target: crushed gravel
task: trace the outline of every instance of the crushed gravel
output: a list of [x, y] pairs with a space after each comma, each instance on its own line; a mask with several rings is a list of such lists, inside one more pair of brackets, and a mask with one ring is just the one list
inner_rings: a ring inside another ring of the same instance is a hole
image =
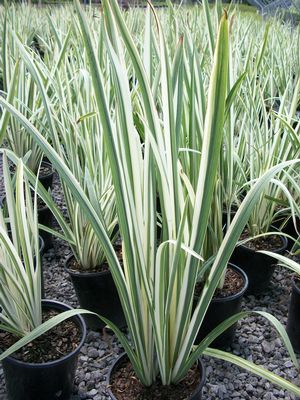
[[[230, 350], [234, 353], [265, 367], [281, 376], [290, 380], [299, 385], [299, 372], [293, 365], [274, 328], [261, 317], [252, 315], [239, 323], [235, 340]], [[253, 399], [276, 400], [274, 399], [296, 400], [295, 396], [258, 377], [228, 363], [204, 356], [207, 378], [202, 397], [208, 400], [223, 399], [242, 400]], [[106, 385], [105, 381], [108, 369], [122, 351], [114, 335], [110, 332], [97, 332], [89, 331], [86, 342], [81, 351], [75, 381], [73, 400], [104, 400], [109, 399], [106, 393]], [[64, 270], [64, 262], [70, 253], [70, 249], [60, 239], [54, 239], [54, 249], [49, 249], [45, 254], [43, 259], [46, 294], [47, 298], [56, 299], [76, 307], [78, 306], [74, 290], [68, 276]], [[245, 296], [243, 303], [243, 310], [261, 310], [269, 312], [278, 318], [284, 325], [286, 324], [292, 274], [282, 268], [277, 267], [268, 292], [260, 296]], [[3, 372], [0, 363], [0, 400], [7, 400]], [[57, 202], [62, 206], [63, 202], [56, 176], [53, 194]], [[2, 183], [0, 179], [0, 188], [4, 189]], [[2, 176], [0, 167], [0, 177]]]

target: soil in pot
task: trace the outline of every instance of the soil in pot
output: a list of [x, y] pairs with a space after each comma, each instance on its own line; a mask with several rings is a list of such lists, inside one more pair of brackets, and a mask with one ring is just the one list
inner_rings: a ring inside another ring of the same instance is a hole
[[[77, 348], [80, 342], [80, 329], [74, 321], [70, 320], [66, 320], [32, 342], [21, 348], [18, 352], [14, 353], [14, 358], [21, 361], [29, 363], [45, 363], [49, 361], [53, 361], [65, 356]], [[13, 345], [18, 339], [17, 337], [9, 333], [3, 332], [0, 331], [0, 340], [2, 351]], [[44, 322], [60, 313], [56, 310], [45, 309], [47, 310], [43, 310], [43, 322]]]
[[289, 307], [287, 325], [287, 332], [288, 334], [294, 349], [296, 352], [300, 353], [300, 276], [295, 276], [292, 283], [292, 290], [290, 302]]
[[[249, 241], [244, 244], [244, 246], [255, 251], [263, 250], [274, 251], [275, 251], [283, 246], [283, 243], [281, 239], [281, 236], [275, 235], [271, 235], [269, 236], [256, 238]], [[249, 233], [245, 232], [241, 237], [241, 241], [247, 238]]]
[[[126, 322], [117, 291], [117, 290], [107, 263], [103, 263], [99, 268], [91, 271], [82, 270], [81, 266], [76, 261], [73, 255], [66, 262], [65, 267], [71, 278], [79, 303], [81, 308], [85, 308], [109, 319], [120, 328], [124, 328], [126, 326]], [[90, 315], [83, 316], [87, 324], [90, 329], [96, 330], [104, 328], [105, 324], [98, 317]], [[117, 246], [120, 258], [121, 246]]]
[[[43, 185], [46, 190], [51, 189], [52, 189], [53, 182], [54, 172], [53, 168], [50, 162], [46, 161], [42, 161], [39, 172], [39, 180]], [[16, 166], [14, 163], [10, 162], [9, 164], [9, 168], [11, 173], [14, 174], [16, 170]]]
[[203, 365], [200, 361], [188, 371], [188, 373], [184, 379], [177, 385], [163, 386], [159, 380], [150, 387], [145, 387], [139, 380], [135, 374], [134, 370], [126, 355], [122, 355], [113, 366], [109, 374], [109, 394], [113, 400], [186, 400], [200, 400], [205, 379], [205, 373]]
[[[231, 257], [230, 262], [240, 267], [248, 275], [249, 284], [247, 294], [258, 294], [265, 291], [269, 288], [271, 278], [273, 274], [276, 265], [273, 258], [258, 252], [260, 250], [268, 250], [279, 254], [283, 254], [287, 247], [287, 240], [285, 237], [276, 235], [267, 236], [258, 238], [251, 240], [244, 244], [236, 247]], [[242, 240], [247, 238], [248, 233], [246, 230], [241, 237]]]
[[[222, 289], [217, 288], [198, 333], [195, 344], [199, 344], [211, 331], [226, 319], [241, 311], [241, 305], [243, 296], [247, 289], [248, 285], [248, 279], [246, 274], [239, 268], [233, 265], [230, 265], [226, 272], [224, 285]], [[229, 347], [231, 345], [235, 335], [237, 324], [234, 324], [219, 336], [211, 345], [212, 347], [222, 349]], [[200, 281], [196, 286], [195, 291], [195, 297], [199, 297], [201, 294], [203, 285]]]
[[[86, 328], [83, 320], [81, 316], [76, 316], [64, 322], [26, 346], [22, 349], [12, 356], [6, 358], [2, 362], [5, 378], [8, 400], [32, 400], [36, 399], [51, 400], [71, 400], [73, 389], [73, 385], [79, 352], [85, 340], [86, 334]], [[47, 319], [61, 312], [72, 309], [70, 307], [58, 302], [42, 300], [43, 312], [43, 319]], [[10, 345], [17, 339], [2, 332], [0, 338], [2, 347], [5, 340], [5, 348]]]

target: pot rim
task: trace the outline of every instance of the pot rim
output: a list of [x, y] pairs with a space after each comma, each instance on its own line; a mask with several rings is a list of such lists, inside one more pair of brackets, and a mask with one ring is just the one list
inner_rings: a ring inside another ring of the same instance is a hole
[[[227, 268], [230, 268], [235, 271], [241, 276], [242, 276], [244, 283], [243, 287], [236, 293], [226, 297], [220, 297], [212, 298], [211, 302], [209, 303], [229, 302], [239, 297], [242, 297], [247, 290], [249, 285], [249, 280], [247, 274], [241, 268], [236, 265], [232, 263], [228, 263]], [[197, 296], [193, 296], [197, 299], [200, 298]]]
[[51, 177], [54, 173], [54, 169], [51, 163], [47, 161], [44, 161], [44, 159], [41, 163], [41, 165], [49, 166], [51, 168], [51, 172], [45, 175], [39, 176], [39, 178], [46, 179], [49, 177]]
[[[46, 203], [43, 207], [38, 207], [38, 204], [37, 207], [37, 213], [48, 210], [50, 211], [50, 210]], [[0, 207], [2, 207], [2, 209], [5, 205], [6, 197], [5, 195], [1, 197], [0, 198]], [[52, 213], [51, 211], [51, 215], [53, 215]]]
[[[45, 243], [41, 235], [38, 235], [39, 241], [39, 252], [41, 257], [43, 256], [45, 248]], [[9, 228], [8, 233], [11, 232], [11, 228], [10, 230]]]
[[[31, 363], [22, 361], [15, 358], [11, 356], [6, 357], [2, 362], [6, 361], [12, 364], [22, 366], [26, 366], [26, 368], [35, 369], [41, 369], [45, 368], [54, 367], [59, 364], [68, 359], [78, 354], [86, 339], [87, 331], [86, 325], [81, 315], [77, 315], [70, 318], [77, 320], [78, 324], [77, 324], [81, 332], [81, 339], [77, 347], [72, 351], [66, 355], [56, 360], [50, 361], [43, 363]], [[63, 311], [73, 310], [74, 308], [64, 303], [54, 300], [42, 299], [42, 305], [49, 305], [49, 308], [54, 305], [53, 309], [57, 309], [59, 310], [64, 309]]]
[[107, 271], [89, 272], [88, 270], [83, 272], [79, 271], [75, 271], [69, 268], [68, 265], [71, 259], [75, 258], [75, 254], [71, 254], [66, 260], [64, 264], [64, 269], [72, 276], [76, 276], [76, 277], [80, 276], [85, 277], [91, 277], [102, 276], [111, 275], [111, 273], [110, 269], [106, 270]]
[[[281, 234], [280, 234], [276, 236], [278, 236], [280, 237], [282, 244], [282, 246], [281, 247], [276, 249], [272, 249], [272, 252], [281, 254], [279, 253], [283, 252], [286, 249], [288, 245], [288, 241], [287, 237]], [[235, 247], [240, 247], [247, 250], [248, 251], [252, 253], [258, 253], [258, 251], [250, 248], [243, 244], [240, 245]], [[275, 230], [273, 231], [278, 231], [279, 233], [278, 229], [273, 226], [270, 227], [273, 229]]]
[[242, 297], [247, 290], [249, 285], [249, 280], [247, 274], [241, 268], [236, 265], [232, 263], [228, 263], [227, 269], [228, 268], [230, 268], [235, 271], [243, 277], [244, 283], [243, 287], [236, 293], [226, 297], [220, 298], [213, 298], [212, 301], [217, 303], [220, 302], [228, 302], [235, 299], [239, 297]]
[[[114, 394], [112, 393], [110, 384], [111, 376], [113, 372], [116, 367], [124, 357], [128, 357], [126, 352], [125, 352], [120, 355], [117, 358], [110, 367], [108, 372], [106, 378], [107, 391], [112, 400], [117, 400]], [[204, 364], [199, 356], [198, 361], [198, 366], [199, 370], [201, 373], [201, 377], [199, 382], [195, 390], [190, 394], [189, 399], [191, 399], [202, 390], [206, 380], [206, 370]]]

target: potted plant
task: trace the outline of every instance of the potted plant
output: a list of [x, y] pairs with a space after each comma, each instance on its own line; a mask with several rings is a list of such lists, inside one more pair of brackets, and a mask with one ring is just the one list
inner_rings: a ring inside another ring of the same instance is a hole
[[[273, 187], [262, 195], [253, 212], [250, 217], [242, 236], [240, 244], [236, 247], [231, 258], [232, 263], [236, 264], [246, 272], [249, 280], [248, 294], [260, 293], [266, 290], [269, 286], [275, 267], [274, 261], [269, 257], [259, 252], [260, 249], [269, 249], [282, 255], [287, 248], [287, 238], [271, 224], [274, 219], [274, 202], [270, 200], [272, 193], [276, 192]], [[280, 194], [280, 187], [278, 191]]]
[[[23, 127], [19, 125], [16, 121], [10, 120], [10, 115], [4, 111], [0, 123], [0, 143], [6, 142], [8, 148], [12, 150], [18, 157], [23, 158], [30, 169], [36, 174], [39, 172], [39, 178], [47, 189], [52, 187], [53, 177], [54, 172], [51, 165], [46, 161], [42, 161], [43, 157], [43, 153], [27, 134]], [[37, 122], [46, 135], [47, 132], [43, 126], [45, 117], [40, 109], [41, 97], [32, 77], [28, 73], [24, 62], [18, 60], [15, 65], [14, 69], [11, 68], [12, 72], [12, 76], [8, 86], [7, 100], [18, 107], [21, 112], [25, 110], [31, 120]]]
[[[115, 202], [115, 198], [110, 169], [104, 145], [101, 126], [93, 111], [94, 105], [94, 98], [91, 81], [87, 76], [84, 56], [78, 53], [76, 61], [67, 66], [61, 67], [59, 76], [50, 86], [51, 92], [56, 94], [58, 98], [55, 105], [56, 113], [53, 117], [49, 105], [45, 105], [49, 119], [48, 124], [50, 128], [52, 144], [65, 163], [69, 167], [89, 198], [100, 210], [108, 234], [112, 243], [115, 243], [119, 235]], [[68, 223], [50, 196], [40, 187], [41, 197], [49, 210], [53, 213], [63, 232], [65, 238], [71, 247], [72, 253], [65, 263], [66, 270], [69, 274], [73, 284], [81, 307], [87, 308], [112, 320], [117, 326], [122, 327], [126, 325], [118, 295], [101, 244], [90, 223], [66, 184], [62, 180], [61, 184], [63, 191], [67, 213]], [[24, 46], [19, 42], [20, 51], [29, 70], [34, 71], [37, 87], [42, 84], [42, 77]], [[104, 328], [105, 324], [98, 318], [92, 315], [86, 315], [85, 318], [89, 328], [94, 329]], [[60, 121], [62, 129], [58, 129], [54, 123], [55, 119]], [[81, 93], [81, 101], [77, 103], [77, 98], [73, 95]], [[120, 245], [114, 244], [119, 250], [120, 259], [122, 259]], [[50, 69], [49, 76], [53, 73]], [[57, 232], [51, 231], [56, 236]]]
[[[40, 180], [47, 190], [52, 188], [54, 172], [50, 163], [43, 159], [43, 153], [33, 142], [20, 125], [15, 121], [10, 120], [8, 113], [4, 112], [0, 120], [0, 141], [1, 145], [5, 140], [6, 148], [10, 149], [19, 157], [23, 158], [26, 163], [35, 175], [38, 175]], [[5, 68], [11, 68], [12, 74], [10, 81], [8, 83], [8, 89], [7, 100], [13, 104], [16, 104], [19, 110], [26, 110], [27, 115], [33, 120], [39, 121], [40, 126], [43, 126], [43, 113], [40, 108], [41, 100], [37, 92], [37, 88], [32, 77], [29, 77], [24, 63], [17, 59], [14, 68], [8, 63]], [[40, 223], [50, 228], [52, 227], [52, 216], [47, 207], [39, 202], [38, 205], [38, 213]], [[52, 240], [51, 235], [44, 231], [39, 231], [44, 241], [46, 250], [52, 246]], [[3, 46], [7, 46], [6, 28], [4, 34]], [[47, 130], [43, 128], [45, 136], [47, 136]], [[11, 165], [12, 173], [15, 166]]]
[[[300, 352], [300, 317], [299, 319], [300, 311], [300, 278], [299, 280], [300, 272], [300, 267], [299, 263], [293, 259], [283, 255], [278, 254], [268, 251], [262, 251], [260, 252], [271, 257], [275, 259], [279, 262], [279, 265], [284, 266], [295, 272], [292, 281], [292, 287], [288, 315], [287, 324], [286, 329], [294, 349], [296, 352]], [[298, 196], [295, 196], [292, 217], [291, 219], [295, 222], [297, 217], [299, 220], [300, 214], [300, 210], [298, 200]], [[292, 251], [295, 256], [299, 255], [300, 235], [298, 232], [298, 236], [297, 240], [294, 240], [294, 246], [292, 247]], [[296, 181], [292, 179], [292, 185], [294, 189], [295, 195], [300, 194], [300, 189], [299, 185]]]
[[[102, 216], [102, 220], [111, 242], [117, 250], [121, 263], [122, 259], [121, 246], [118, 242], [119, 234], [114, 191], [109, 163], [107, 156], [100, 122], [93, 111], [95, 99], [93, 92], [91, 79], [87, 77], [86, 65], [86, 56], [78, 56], [77, 60], [69, 66], [75, 71], [71, 74], [72, 79], [68, 78], [70, 72], [67, 68], [61, 69], [57, 84], [64, 87], [58, 113], [64, 127], [63, 131], [69, 134], [60, 134], [56, 142], [59, 146], [54, 146], [59, 153], [62, 146], [64, 150], [61, 155], [65, 163], [71, 170], [85, 192], [90, 201], [98, 207]], [[71, 278], [81, 307], [86, 308], [111, 320], [122, 329], [126, 324], [119, 298], [101, 243], [92, 226], [85, 216], [83, 210], [63, 180], [62, 185], [69, 221], [69, 229], [73, 232], [72, 255], [66, 260], [65, 267]], [[101, 329], [106, 325], [97, 317], [88, 314], [85, 318], [90, 329]], [[80, 93], [81, 97], [79, 104], [72, 100], [72, 93]], [[58, 87], [53, 86], [54, 93], [59, 93]], [[76, 124], [72, 123], [76, 118]]]
[[[217, 254], [230, 223], [227, 218], [233, 208], [239, 192], [245, 181], [245, 175], [238, 160], [238, 143], [236, 143], [234, 129], [235, 125], [234, 121], [239, 117], [236, 108], [228, 101], [225, 108], [225, 113], [222, 142], [219, 165], [214, 186], [214, 190], [206, 233], [201, 254], [205, 261], [200, 269], [205, 269]], [[179, 140], [181, 149], [178, 154], [182, 170], [181, 174], [188, 183], [190, 196], [194, 199], [197, 188], [199, 167], [201, 156], [201, 149], [205, 118], [206, 97], [199, 97], [200, 106], [196, 107], [197, 97], [191, 93], [198, 79], [202, 79], [203, 72], [200, 66], [195, 60], [196, 54], [192, 52], [185, 54], [185, 45], [183, 47], [181, 58], [187, 57], [187, 61], [192, 65], [189, 78], [189, 85], [183, 85], [183, 91], [187, 91], [187, 95], [183, 97], [183, 109], [189, 110], [188, 125], [182, 124]], [[203, 338], [224, 320], [241, 311], [242, 298], [248, 286], [248, 279], [244, 271], [229, 263], [221, 278], [210, 304], [197, 336], [196, 343], [200, 343]], [[238, 93], [245, 77], [245, 72], [235, 78], [230, 74], [228, 78], [228, 99], [233, 99], [235, 94]], [[213, 342], [213, 347], [224, 348], [230, 346], [235, 334], [236, 326], [234, 325]], [[208, 272], [199, 277], [195, 289], [195, 304], [201, 294], [202, 289], [209, 272], [209, 267]], [[207, 15], [208, 25], [213, 23], [209, 13]], [[199, 119], [199, 108], [203, 113]], [[175, 55], [179, 57], [179, 50]], [[192, 225], [192, 219], [188, 223]]]
[[[84, 322], [78, 310], [73, 310], [65, 304], [54, 301], [41, 299], [41, 263], [40, 259], [36, 196], [33, 205], [31, 192], [28, 181], [23, 179], [23, 165], [20, 159], [16, 169], [16, 191], [11, 179], [6, 155], [4, 152], [4, 176], [9, 214], [9, 218], [5, 218], [0, 208], [0, 251], [1, 255], [0, 278], [1, 282], [0, 291], [0, 339], [2, 353], [0, 357], [2, 361], [6, 384], [7, 393], [10, 400], [41, 398], [51, 400], [58, 398], [67, 400], [71, 396], [78, 355], [86, 337], [86, 330]], [[20, 347], [16, 349], [16, 341]]]
[[[291, 205], [293, 195], [287, 183], [289, 175], [295, 176], [292, 166], [288, 171], [282, 172], [278, 179], [271, 181], [252, 210], [246, 229], [241, 237], [241, 242], [235, 250], [231, 259], [233, 263], [239, 266], [247, 273], [249, 280], [249, 286], [248, 293], [260, 293], [267, 289], [275, 267], [274, 260], [266, 255], [257, 251], [263, 249], [283, 254], [287, 248], [288, 242], [286, 236], [275, 227], [276, 221], [280, 220], [284, 214], [283, 205]], [[254, 185], [257, 179], [267, 169], [279, 161], [290, 160], [299, 156], [298, 140], [290, 125], [295, 111], [296, 101], [300, 87], [299, 83], [294, 90], [292, 101], [289, 111], [289, 116], [284, 124], [282, 123], [283, 115], [283, 107], [286, 105], [284, 99], [279, 109], [277, 121], [269, 127], [264, 123], [261, 130], [257, 129], [255, 136], [251, 130], [248, 144], [249, 152], [245, 152], [244, 156], [249, 160], [250, 186]]]
[[[193, 312], [194, 288], [200, 271], [198, 261], [202, 261], [201, 252], [206, 230], [219, 158], [227, 87], [228, 61], [228, 23], [226, 14], [221, 19], [210, 84], [198, 184], [194, 201], [184, 195], [186, 188], [180, 174], [174, 122], [173, 102], [180, 99], [180, 92], [173, 100], [172, 81], [166, 47], [158, 18], [161, 67], [162, 114], [157, 110], [142, 61], [124, 22], [116, 1], [103, 1], [106, 29], [106, 46], [110, 59], [115, 88], [114, 92], [116, 111], [113, 117], [109, 111], [106, 94], [85, 15], [81, 9], [79, 2], [75, 2], [91, 70], [98, 110], [110, 163], [123, 248], [123, 266], [119, 262], [102, 221], [101, 211], [95, 208], [69, 169], [55, 151], [32, 124], [4, 99], [0, 99], [0, 103], [22, 124], [41, 147], [79, 203], [101, 242], [115, 282], [126, 318], [130, 336], [129, 341], [114, 324], [103, 318], [114, 330], [124, 347], [130, 362], [128, 369], [133, 368], [136, 375], [135, 384], [152, 395], [154, 386], [164, 393], [180, 382], [186, 387], [180, 391], [188, 398], [199, 397], [201, 377], [197, 371], [199, 355], [206, 354], [230, 360], [299, 394], [298, 387], [254, 364], [225, 352], [208, 348], [209, 344], [221, 333], [247, 313], [242, 313], [230, 318], [216, 328], [197, 347], [192, 346], [211, 299], [225, 269], [231, 253], [243, 229], [255, 201], [260, 195], [266, 182], [282, 169], [296, 162], [290, 161], [274, 167], [263, 175], [246, 197], [228, 231], [216, 256], [196, 307]], [[139, 82], [145, 129], [145, 145], [142, 150], [139, 136], [134, 127], [132, 116], [131, 98], [122, 46], [119, 35], [121, 35], [134, 67]], [[156, 197], [158, 191], [160, 199], [164, 234], [162, 243], [158, 246], [156, 235]], [[296, 361], [286, 334], [274, 317], [264, 313], [259, 313], [275, 323], [290, 351], [294, 361]], [[192, 374], [196, 388], [182, 382], [187, 374]], [[187, 226], [187, 212], [192, 213], [192, 226]], [[114, 387], [114, 395], [120, 391]]]
[[[220, 281], [208, 308], [204, 319], [200, 327], [195, 343], [200, 343], [211, 331], [228, 318], [240, 312], [242, 304], [242, 299], [248, 287], [248, 278], [245, 272], [240, 268], [229, 262], [221, 277]], [[203, 266], [204, 270], [206, 268], [205, 264], [212, 263], [223, 241], [227, 231], [230, 225], [224, 224], [223, 211], [222, 204], [224, 204], [220, 186], [217, 182], [215, 188], [207, 230], [202, 253], [203, 257], [206, 261]], [[237, 324], [234, 324], [224, 332], [213, 342], [212, 346], [216, 348], [227, 348], [231, 345], [234, 338]], [[201, 276], [196, 285], [195, 290], [195, 296], [198, 300], [209, 273], [209, 268], [208, 272]]]

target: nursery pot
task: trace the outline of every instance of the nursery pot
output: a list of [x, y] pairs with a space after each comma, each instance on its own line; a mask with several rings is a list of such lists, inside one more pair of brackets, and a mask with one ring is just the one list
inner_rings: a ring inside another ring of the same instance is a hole
[[51, 189], [52, 191], [53, 183], [54, 171], [50, 162], [46, 161], [42, 161], [41, 166], [46, 166], [52, 171], [47, 174], [42, 176], [39, 176], [39, 180], [42, 184], [46, 190]]
[[[290, 236], [295, 239], [298, 239], [298, 235], [295, 228], [294, 223], [292, 218], [290, 217], [284, 227], [280, 230], [281, 232]], [[278, 231], [280, 227], [284, 219], [285, 218], [281, 218], [277, 220], [276, 220], [273, 225], [275, 226]], [[295, 243], [294, 241], [288, 238], [287, 239], [288, 244], [287, 246], [287, 250], [291, 250]], [[300, 230], [300, 220], [297, 215], [295, 218], [296, 220], [296, 225], [299, 232]]]
[[[87, 309], [107, 318], [120, 328], [126, 327], [126, 322], [120, 302], [118, 293], [110, 271], [109, 270], [101, 272], [78, 272], [70, 269], [70, 262], [75, 259], [73, 255], [66, 260], [65, 267], [71, 278], [81, 308]], [[105, 324], [98, 316], [84, 315], [87, 326], [91, 329], [95, 330], [104, 328]]]
[[[283, 227], [282, 232], [290, 236], [295, 239], [298, 239], [298, 235], [295, 228], [292, 217], [291, 219], [290, 217], [286, 225]], [[288, 243], [287, 250], [291, 250], [295, 243], [294, 241], [288, 238], [287, 239]], [[296, 215], [296, 225], [299, 232], [300, 232], [300, 220]]]
[[[263, 292], [269, 288], [270, 281], [276, 266], [276, 261], [275, 264], [273, 258], [249, 248], [244, 245], [240, 245], [235, 248], [230, 260], [234, 264], [238, 266], [246, 273], [248, 277], [249, 283], [247, 294], [258, 294]], [[279, 248], [271, 250], [275, 253], [279, 254], [283, 254], [287, 248], [287, 241], [286, 237], [280, 236], [282, 244]]]
[[[209, 306], [195, 341], [195, 344], [199, 344], [211, 331], [228, 318], [236, 314], [241, 311], [241, 305], [243, 296], [247, 289], [248, 285], [248, 278], [244, 271], [235, 265], [229, 264], [228, 267], [238, 273], [243, 280], [243, 286], [238, 293], [222, 298], [221, 297], [213, 298]], [[211, 347], [222, 349], [229, 347], [232, 343], [235, 335], [237, 324], [234, 324], [212, 342]]]
[[[126, 353], [124, 353], [118, 357], [114, 363], [110, 368], [108, 372], [106, 383], [107, 383], [107, 390], [108, 394], [112, 400], [118, 400], [118, 397], [116, 397], [116, 394], [112, 392], [111, 387], [112, 377], [115, 371], [116, 372], [124, 363], [128, 362], [128, 357]], [[199, 382], [196, 388], [192, 394], [188, 397], [187, 396], [186, 400], [198, 400], [202, 399], [202, 390], [206, 379], [205, 368], [201, 360], [202, 359], [198, 359], [198, 363], [197, 366], [199, 373]], [[138, 400], [136, 399], [131, 399], [130, 397], [130, 400]]]
[[292, 284], [292, 290], [290, 302], [289, 307], [287, 325], [287, 332], [288, 334], [294, 349], [296, 352], [300, 353], [300, 289], [299, 285], [300, 281], [297, 282], [294, 277]]
[[[43, 167], [47, 167], [48, 170], [49, 168], [49, 172], [47, 174], [43, 175], [39, 174], [38, 178], [40, 183], [43, 185], [46, 190], [50, 189], [52, 190], [53, 183], [54, 171], [52, 165], [47, 159], [43, 159], [43, 160], [41, 163], [41, 168]], [[12, 162], [11, 168], [10, 169], [13, 174], [15, 173], [15, 166]]]
[[[38, 219], [39, 223], [49, 228], [53, 228], [53, 217], [52, 213], [49, 208], [45, 205], [44, 207], [40, 208], [38, 208]], [[42, 238], [44, 242], [45, 250], [46, 251], [51, 248], [53, 247], [52, 236], [52, 234], [40, 229], [39, 234]]]
[[[67, 355], [57, 360], [44, 363], [27, 363], [16, 359], [10, 356], [2, 361], [6, 384], [8, 400], [53, 400], [57, 399], [62, 400], [70, 400], [73, 392], [73, 385], [79, 352], [85, 340], [86, 334], [86, 327], [83, 318], [78, 315], [71, 318], [79, 328], [81, 332], [81, 341], [77, 348]], [[42, 300], [43, 308], [61, 311], [61, 312], [73, 309], [62, 303], [54, 301]]]

